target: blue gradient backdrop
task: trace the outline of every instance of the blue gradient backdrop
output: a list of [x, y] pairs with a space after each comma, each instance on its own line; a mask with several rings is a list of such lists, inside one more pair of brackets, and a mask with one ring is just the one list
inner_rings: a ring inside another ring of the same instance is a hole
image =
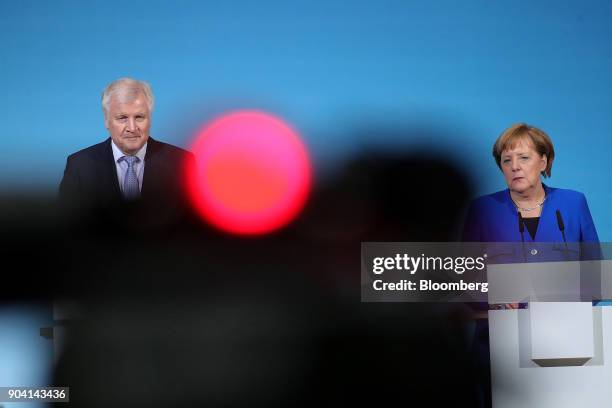
[[99, 101], [100, 92], [112, 78], [131, 76], [151, 82], [157, 97], [152, 136], [186, 147], [192, 134], [202, 123], [223, 112], [241, 108], [260, 108], [282, 116], [299, 130], [311, 150], [319, 176], [365, 145], [409, 147], [421, 141], [395, 136], [356, 137], [354, 131], [361, 126], [419, 126], [438, 130], [440, 137], [427, 142], [454, 155], [479, 181], [479, 194], [504, 188], [503, 180], [490, 155], [491, 143], [506, 126], [522, 120], [544, 128], [552, 137], [558, 153], [550, 185], [579, 190], [586, 194], [602, 240], [612, 241], [612, 221], [610, 217], [612, 161], [612, 24], [612, 3], [606, 1], [536, 2], [448, 1], [240, 1], [234, 2], [156, 1], [0, 1], [0, 110], [2, 117], [2, 147], [0, 151], [0, 190], [5, 191], [53, 191], [61, 177], [67, 154], [106, 138]]

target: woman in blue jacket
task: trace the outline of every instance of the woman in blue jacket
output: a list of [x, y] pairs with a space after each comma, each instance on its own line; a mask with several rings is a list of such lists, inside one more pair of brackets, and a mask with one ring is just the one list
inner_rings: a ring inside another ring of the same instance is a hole
[[[552, 188], [542, 183], [541, 177], [550, 177], [555, 154], [553, 144], [547, 134], [541, 130], [523, 123], [519, 123], [512, 126], [501, 134], [493, 146], [493, 155], [498, 166], [501, 170], [508, 188], [502, 191], [480, 197], [473, 202], [468, 212], [463, 234], [463, 242], [524, 242], [526, 247], [525, 260], [531, 262], [568, 259], [568, 252], [575, 254], [570, 259], [577, 259], [574, 243], [595, 243], [591, 245], [582, 245], [581, 259], [592, 259], [596, 257], [598, 237], [584, 194], [572, 190]], [[538, 243], [561, 243], [561, 245], [548, 244], [544, 246]]]
[[[462, 237], [464, 242], [484, 242], [489, 263], [533, 262], [590, 259], [598, 259], [600, 255], [597, 233], [584, 195], [576, 191], [552, 188], [542, 183], [541, 177], [550, 177], [555, 154], [553, 145], [547, 134], [541, 130], [523, 123], [512, 126], [502, 133], [493, 146], [493, 156], [504, 177], [508, 189], [480, 197], [474, 201], [469, 209]], [[490, 385], [488, 333], [488, 322], [477, 319], [474, 349], [483, 395], [484, 406], [489, 406], [491, 400]], [[517, 308], [520, 304], [506, 304], [491, 308]]]

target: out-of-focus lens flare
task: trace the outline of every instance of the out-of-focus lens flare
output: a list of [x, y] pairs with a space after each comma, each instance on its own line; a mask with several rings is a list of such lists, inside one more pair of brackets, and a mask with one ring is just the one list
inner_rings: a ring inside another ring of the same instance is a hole
[[297, 133], [281, 120], [269, 114], [256, 111], [238, 111], [221, 117], [206, 125], [199, 131], [191, 148], [196, 157], [196, 166], [187, 173], [188, 192], [191, 202], [201, 217], [211, 224], [227, 232], [244, 235], [264, 234], [283, 227], [298, 215], [305, 203], [311, 187], [311, 167], [308, 154]]

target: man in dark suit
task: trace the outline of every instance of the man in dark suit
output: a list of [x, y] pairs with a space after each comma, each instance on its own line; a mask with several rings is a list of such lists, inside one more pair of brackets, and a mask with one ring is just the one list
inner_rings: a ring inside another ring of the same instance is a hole
[[103, 210], [131, 207], [137, 207], [142, 216], [142, 208], [148, 208], [144, 213], [149, 223], [154, 217], [163, 222], [184, 207], [184, 171], [194, 160], [193, 154], [174, 146], [154, 140], [149, 135], [154, 98], [150, 86], [144, 82], [128, 78], [121, 78], [108, 85], [102, 94], [102, 104], [106, 126], [111, 138], [69, 156], [59, 190], [61, 202], [68, 205], [71, 211], [91, 212], [93, 210]]

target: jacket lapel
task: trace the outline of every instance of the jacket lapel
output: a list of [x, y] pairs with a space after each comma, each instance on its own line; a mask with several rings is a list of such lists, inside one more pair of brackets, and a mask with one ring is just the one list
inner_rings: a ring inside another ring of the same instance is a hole
[[101, 149], [101, 156], [100, 158], [102, 178], [104, 186], [100, 186], [100, 188], [110, 192], [113, 197], [121, 198], [121, 192], [119, 184], [116, 166], [112, 150], [111, 141], [109, 137], [103, 144], [103, 149]]
[[160, 146], [158, 142], [153, 139], [150, 136], [147, 142], [147, 147], [145, 155], [145, 165], [142, 177], [143, 177], [142, 184], [141, 197], [145, 198], [150, 194], [154, 187], [155, 180], [159, 177], [155, 174], [157, 169], [156, 162], [158, 158], [157, 156]]

